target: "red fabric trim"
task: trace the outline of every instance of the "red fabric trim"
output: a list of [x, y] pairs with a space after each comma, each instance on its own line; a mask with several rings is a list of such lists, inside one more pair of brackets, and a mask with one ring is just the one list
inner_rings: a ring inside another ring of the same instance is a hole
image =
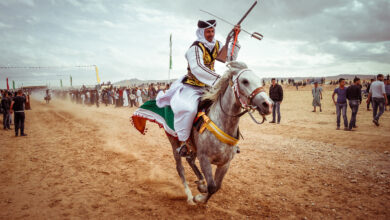
[[[137, 115], [132, 115], [130, 119], [131, 123], [141, 134], [145, 135], [148, 129], [146, 127], [146, 121], [149, 121], [153, 123], [156, 123], [160, 128], [164, 128], [164, 125], [155, 120], [144, 117]], [[179, 138], [172, 135], [165, 131], [165, 129], [164, 129], [165, 133], [170, 136], [176, 139], [178, 139]]]

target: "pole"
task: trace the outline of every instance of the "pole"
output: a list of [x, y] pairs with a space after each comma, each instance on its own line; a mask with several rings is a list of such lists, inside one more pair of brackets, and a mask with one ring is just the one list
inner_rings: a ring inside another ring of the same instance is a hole
[[170, 52], [169, 65], [168, 80], [168, 84], [170, 80], [170, 75], [172, 67], [172, 34], [170, 34]]

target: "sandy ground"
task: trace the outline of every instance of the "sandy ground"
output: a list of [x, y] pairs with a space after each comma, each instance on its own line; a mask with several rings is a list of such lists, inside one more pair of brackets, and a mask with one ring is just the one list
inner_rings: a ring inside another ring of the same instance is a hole
[[[336, 124], [335, 108], [331, 102], [331, 90], [324, 91], [323, 112], [312, 113], [310, 88], [298, 91], [291, 88], [285, 90], [285, 100], [281, 105], [282, 121], [280, 125], [266, 123], [260, 126], [256, 125], [246, 115], [241, 122], [241, 130], [245, 139], [240, 142], [241, 153], [234, 158], [221, 190], [213, 196], [207, 205], [188, 206], [181, 182], [177, 174], [169, 143], [162, 129], [154, 124], [148, 124], [149, 131], [146, 136], [141, 135], [130, 125], [129, 118], [134, 109], [107, 107], [88, 107], [55, 100], [49, 105], [40, 100], [31, 102], [33, 110], [26, 112], [26, 132], [29, 136], [15, 138], [12, 131], [0, 131], [0, 219], [197, 219], [259, 219], [264, 218], [277, 219], [281, 218], [298, 219], [390, 219], [390, 112], [385, 112], [380, 121], [381, 127], [376, 127], [371, 121], [371, 112], [367, 112], [363, 104], [360, 109], [357, 122], [358, 128], [352, 132], [335, 130]], [[197, 194], [195, 179], [187, 164], [185, 164], [187, 176], [194, 194]]]

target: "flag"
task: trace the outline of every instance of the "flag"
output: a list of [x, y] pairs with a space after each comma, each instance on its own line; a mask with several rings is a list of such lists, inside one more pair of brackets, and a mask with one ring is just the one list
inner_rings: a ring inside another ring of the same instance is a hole
[[62, 80], [61, 78], [60, 80], [60, 87], [62, 88], [63, 87]]
[[13, 89], [15, 90], [15, 84], [14, 80], [12, 81], [13, 85]]
[[170, 58], [169, 65], [169, 69], [172, 69], [172, 34], [170, 34]]
[[97, 81], [100, 85], [100, 78], [98, 74], [98, 69], [96, 65], [95, 66], [96, 75]]
[[6, 78], [7, 90], [9, 90], [9, 85], [8, 78]]
[[72, 76], [70, 76], [70, 85], [72, 88]]

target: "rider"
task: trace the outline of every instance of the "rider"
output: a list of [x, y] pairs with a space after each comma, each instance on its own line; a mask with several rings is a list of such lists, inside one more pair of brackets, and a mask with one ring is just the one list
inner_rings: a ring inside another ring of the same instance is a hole
[[[174, 114], [174, 127], [180, 142], [180, 146], [176, 151], [182, 156], [186, 156], [188, 151], [186, 146], [186, 142], [189, 138], [193, 121], [197, 113], [198, 104], [201, 97], [206, 86], [212, 87], [218, 82], [220, 75], [215, 72], [214, 67], [215, 60], [223, 47], [222, 43], [214, 38], [215, 33], [216, 21], [212, 20], [203, 21], [199, 20], [198, 23], [198, 28], [196, 32], [197, 39], [190, 47], [186, 53], [185, 56], [188, 62], [187, 74], [174, 82], [169, 90], [165, 93], [159, 93], [156, 100], [157, 104], [160, 108], [170, 105]], [[231, 57], [231, 48], [228, 49], [228, 55], [227, 60], [232, 61], [236, 59], [240, 46], [236, 43], [233, 55]], [[240, 26], [238, 25], [233, 28], [237, 36], [240, 31]]]

